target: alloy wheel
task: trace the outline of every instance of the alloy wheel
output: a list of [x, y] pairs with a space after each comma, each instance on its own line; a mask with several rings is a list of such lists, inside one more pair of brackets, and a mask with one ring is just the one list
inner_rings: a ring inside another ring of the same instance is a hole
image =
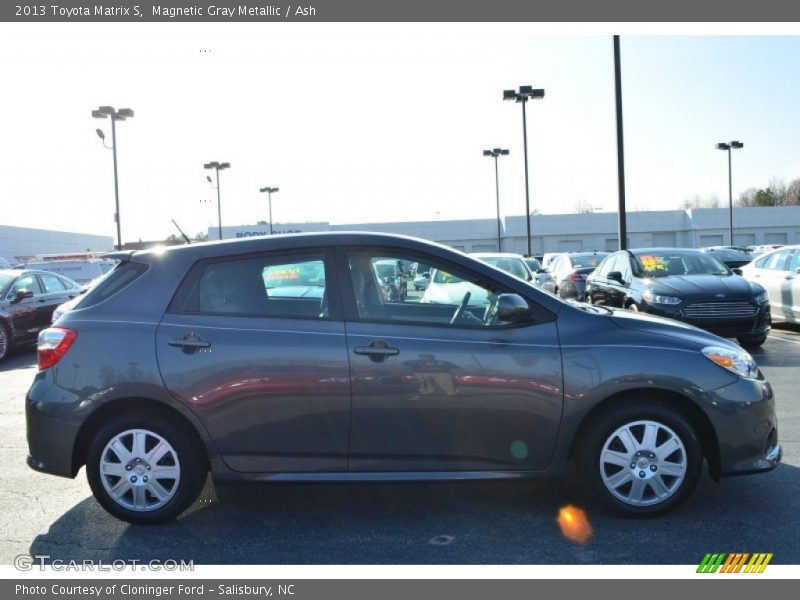
[[626, 504], [639, 507], [649, 506], [661, 503], [673, 496], [679, 489], [687, 473], [688, 466], [686, 449], [683, 442], [675, 432], [664, 424], [650, 420], [639, 420], [622, 425], [608, 437], [601, 451], [599, 465], [602, 482], [612, 495]]
[[100, 476], [103, 486], [111, 499], [121, 506], [130, 510], [140, 512], [155, 510], [163, 506], [173, 498], [179, 486], [181, 474], [180, 463], [177, 453], [167, 440], [154, 432], [143, 429], [129, 429], [116, 435], [109, 440], [102, 453], [99, 466]]

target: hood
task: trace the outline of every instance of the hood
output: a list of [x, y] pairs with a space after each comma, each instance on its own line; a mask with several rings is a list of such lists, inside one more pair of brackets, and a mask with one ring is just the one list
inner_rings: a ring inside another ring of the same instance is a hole
[[650, 279], [648, 287], [654, 292], [660, 294], [677, 296], [682, 298], [703, 297], [717, 298], [716, 294], [724, 294], [726, 299], [742, 298], [751, 299], [756, 292], [749, 281], [738, 275], [671, 275], [671, 276]]
[[625, 309], [609, 309], [612, 313], [610, 318], [614, 324], [624, 329], [667, 336], [680, 339], [687, 342], [695, 343], [700, 347], [715, 345], [740, 350], [739, 346], [725, 339], [692, 325], [679, 321], [644, 313], [633, 312]]

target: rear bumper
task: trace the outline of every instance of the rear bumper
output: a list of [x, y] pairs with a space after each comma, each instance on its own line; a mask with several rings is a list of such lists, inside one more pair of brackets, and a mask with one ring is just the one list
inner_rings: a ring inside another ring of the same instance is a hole
[[73, 453], [78, 433], [84, 414], [78, 397], [52, 382], [52, 375], [49, 370], [38, 373], [26, 397], [26, 424], [29, 452], [27, 463], [32, 469], [50, 474], [67, 477], [75, 477]]

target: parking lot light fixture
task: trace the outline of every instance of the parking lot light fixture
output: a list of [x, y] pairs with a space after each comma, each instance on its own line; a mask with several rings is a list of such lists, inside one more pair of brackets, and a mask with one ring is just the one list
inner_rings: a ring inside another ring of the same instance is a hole
[[501, 223], [500, 214], [499, 191], [498, 158], [500, 156], [505, 156], [509, 154], [509, 149], [494, 148], [490, 150], [483, 150], [483, 156], [491, 157], [494, 158], [496, 189], [497, 232], [498, 252], [502, 252], [501, 241]]
[[97, 109], [91, 111], [91, 117], [101, 119], [110, 118], [111, 122], [112, 140], [112, 144], [110, 147], [105, 145], [105, 134], [100, 128], [96, 129], [97, 134], [103, 142], [104, 147], [112, 150], [113, 156], [114, 179], [115, 195], [115, 219], [117, 231], [117, 244], [116, 249], [122, 249], [121, 230], [121, 224], [119, 202], [118, 170], [117, 161], [116, 121], [124, 121], [134, 116], [134, 111], [129, 108], [125, 108], [116, 110], [111, 106], [102, 106]]
[[280, 191], [278, 187], [265, 187], [258, 190], [262, 193], [268, 193], [269, 218], [269, 227], [270, 235], [273, 235], [272, 215], [271, 202], [271, 197], [272, 193], [276, 193]]
[[734, 245], [733, 226], [733, 213], [732, 190], [732, 170], [731, 149], [742, 149], [744, 145], [741, 141], [735, 140], [727, 143], [721, 142], [716, 144], [716, 149], [726, 151], [728, 155], [729, 187], [729, 242], [732, 247]]
[[219, 240], [223, 239], [222, 231], [221, 210], [221, 199], [220, 188], [219, 171], [230, 168], [230, 163], [226, 162], [211, 161], [211, 162], [203, 164], [205, 169], [213, 169], [216, 173], [216, 186], [214, 186], [210, 176], [206, 177], [209, 182], [216, 189], [218, 198], [218, 234]]
[[523, 132], [524, 164], [525, 180], [526, 218], [527, 256], [532, 256], [531, 237], [531, 216], [529, 186], [529, 170], [528, 159], [527, 136], [526, 105], [529, 99], [543, 99], [545, 95], [545, 90], [527, 85], [520, 86], [518, 91], [512, 90], [503, 90], [503, 101], [514, 101], [522, 105]]

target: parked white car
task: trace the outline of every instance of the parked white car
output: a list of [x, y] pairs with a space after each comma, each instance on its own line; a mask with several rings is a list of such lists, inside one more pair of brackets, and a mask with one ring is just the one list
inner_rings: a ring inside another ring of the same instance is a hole
[[800, 323], [800, 245], [784, 246], [766, 253], [741, 268], [742, 276], [763, 286], [768, 293], [770, 304], [772, 320]]
[[548, 285], [552, 276], [544, 271], [540, 272], [532, 270], [523, 256], [513, 253], [473, 253], [471, 255], [491, 265], [501, 269], [524, 281], [529, 282], [543, 288], [547, 291], [553, 292], [552, 284]]

